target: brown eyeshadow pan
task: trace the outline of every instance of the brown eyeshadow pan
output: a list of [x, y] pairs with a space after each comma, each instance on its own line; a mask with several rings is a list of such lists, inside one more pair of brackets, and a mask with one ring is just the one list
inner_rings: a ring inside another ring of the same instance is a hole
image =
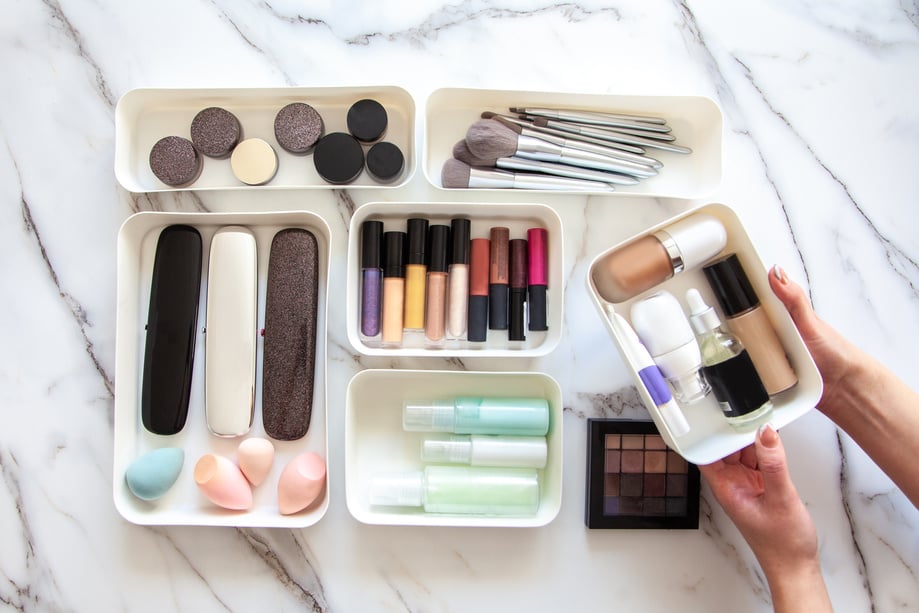
[[668, 448], [652, 422], [605, 419], [588, 419], [587, 495], [585, 521], [589, 528], [637, 528], [698, 529], [700, 481], [699, 469]]

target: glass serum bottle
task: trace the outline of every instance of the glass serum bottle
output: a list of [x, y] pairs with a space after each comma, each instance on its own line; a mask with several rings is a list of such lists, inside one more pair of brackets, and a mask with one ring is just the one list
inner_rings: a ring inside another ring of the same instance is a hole
[[712, 307], [706, 304], [698, 290], [692, 288], [687, 291], [686, 298], [690, 311], [690, 319], [699, 341], [703, 361], [702, 372], [709, 383], [727, 421], [735, 428], [744, 429], [756, 426], [768, 419], [773, 407], [772, 403], [746, 349], [737, 338], [726, 329]]

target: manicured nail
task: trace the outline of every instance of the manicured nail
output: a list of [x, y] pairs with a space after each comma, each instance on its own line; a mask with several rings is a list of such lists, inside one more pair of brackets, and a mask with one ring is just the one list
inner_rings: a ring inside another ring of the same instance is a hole
[[767, 424], [761, 425], [758, 432], [760, 440], [765, 447], [769, 448], [773, 448], [777, 446], [779, 439], [777, 432], [772, 428], [771, 424]]
[[787, 276], [785, 272], [778, 264], [773, 267], [773, 273], [777, 280], [782, 284], [786, 284], [788, 280]]

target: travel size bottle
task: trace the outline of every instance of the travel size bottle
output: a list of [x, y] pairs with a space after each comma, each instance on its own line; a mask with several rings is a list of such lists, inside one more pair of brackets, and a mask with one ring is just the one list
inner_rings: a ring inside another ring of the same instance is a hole
[[773, 407], [765, 388], [747, 351], [740, 341], [724, 327], [714, 309], [706, 304], [698, 290], [692, 288], [687, 291], [686, 298], [691, 312], [690, 319], [699, 339], [703, 364], [702, 371], [720, 405], [725, 418], [732, 426], [745, 428], [767, 419]]
[[403, 427], [404, 431], [450, 432], [461, 434], [497, 434], [532, 436], [543, 436], [547, 434], [549, 426], [549, 406], [546, 398], [488, 398], [467, 396], [433, 401], [428, 403], [406, 402], [403, 408]]
[[378, 475], [372, 479], [370, 494], [370, 504], [377, 506], [424, 507], [425, 512], [486, 515], [534, 515], [538, 509], [540, 492], [537, 470], [530, 468], [497, 468], [454, 466], [427, 466], [424, 471]]
[[455, 435], [445, 438], [436, 435], [422, 440], [421, 460], [425, 463], [442, 464], [465, 464], [475, 466], [534, 468], [544, 468], [547, 461], [547, 441], [545, 436]]

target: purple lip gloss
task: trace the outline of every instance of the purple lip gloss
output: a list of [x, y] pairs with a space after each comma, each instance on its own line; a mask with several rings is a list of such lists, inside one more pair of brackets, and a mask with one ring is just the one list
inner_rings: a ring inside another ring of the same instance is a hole
[[362, 247], [361, 252], [361, 300], [360, 323], [361, 334], [368, 338], [374, 338], [380, 334], [382, 281], [381, 254], [383, 230], [383, 223], [379, 221], [365, 221], [361, 228]]

